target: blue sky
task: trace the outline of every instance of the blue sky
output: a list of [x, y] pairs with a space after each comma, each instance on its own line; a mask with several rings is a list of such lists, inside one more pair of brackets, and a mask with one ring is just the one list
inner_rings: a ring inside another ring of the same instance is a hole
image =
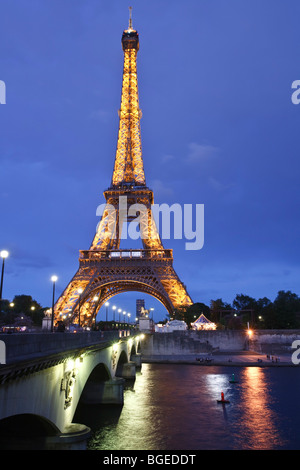
[[[10, 299], [16, 294], [28, 294], [44, 305], [51, 305], [51, 274], [58, 274], [57, 295], [61, 293], [77, 270], [79, 249], [89, 249], [97, 224], [96, 207], [104, 202], [103, 191], [110, 185], [116, 148], [123, 65], [122, 32], [128, 25], [128, 6], [133, 5], [133, 25], [139, 32], [138, 74], [143, 154], [147, 185], [153, 189], [156, 203], [205, 204], [205, 243], [200, 251], [185, 251], [185, 240], [166, 240], [163, 245], [174, 249], [174, 268], [186, 286], [193, 300], [206, 303], [218, 298], [231, 303], [236, 294], [243, 293], [257, 298], [266, 296], [273, 300], [279, 290], [290, 290], [300, 295], [300, 250], [299, 245], [300, 107], [291, 103], [292, 81], [300, 79], [299, 45], [300, 41], [299, 17], [300, 5], [298, 0], [191, 0], [130, 1], [72, 0], [2, 0], [0, 7], [0, 79], [6, 83], [6, 104], [0, 106], [0, 249], [9, 249], [10, 255], [6, 263], [3, 296]], [[135, 298], [144, 297], [148, 306], [154, 306], [156, 315], [163, 318], [165, 313], [159, 303], [139, 293], [115, 297], [115, 303], [128, 311], [135, 311]]]

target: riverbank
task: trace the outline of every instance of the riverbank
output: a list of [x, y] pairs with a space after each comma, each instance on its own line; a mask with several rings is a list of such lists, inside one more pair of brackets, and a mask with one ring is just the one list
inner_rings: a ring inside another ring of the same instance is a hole
[[264, 367], [298, 367], [292, 361], [292, 354], [271, 355], [261, 354], [254, 351], [231, 351], [233, 352], [226, 351], [222, 352], [218, 351], [217, 353], [192, 355], [154, 355], [152, 356], [142, 355], [142, 363], [156, 363], [164, 364], [168, 363], [177, 364], [192, 364], [198, 366], [239, 366], [243, 367], [247, 366]]

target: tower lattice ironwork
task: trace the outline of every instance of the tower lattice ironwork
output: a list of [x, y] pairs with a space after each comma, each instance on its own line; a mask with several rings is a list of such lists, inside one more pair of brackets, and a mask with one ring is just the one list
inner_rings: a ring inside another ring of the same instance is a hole
[[[151, 206], [154, 202], [153, 191], [146, 186], [142, 154], [140, 123], [141, 111], [139, 107], [136, 58], [139, 47], [139, 36], [137, 31], [133, 29], [130, 11], [129, 27], [122, 33], [122, 43], [124, 59], [121, 104], [119, 112], [119, 127], [116, 153], [111, 185], [104, 193], [106, 204], [95, 235], [89, 250], [80, 250], [78, 270], [55, 304], [54, 313], [55, 321], [64, 320], [78, 323], [82, 326], [91, 326], [99, 309], [105, 302], [118, 293], [133, 291], [140, 291], [151, 295], [161, 301], [171, 315], [177, 307], [188, 305], [192, 303], [185, 286], [180, 280], [173, 267], [173, 253], [171, 249], [164, 249], [156, 225], [152, 216]], [[120, 250], [121, 235], [124, 222], [136, 220], [137, 213], [143, 249]], [[136, 211], [133, 215], [132, 208]]]

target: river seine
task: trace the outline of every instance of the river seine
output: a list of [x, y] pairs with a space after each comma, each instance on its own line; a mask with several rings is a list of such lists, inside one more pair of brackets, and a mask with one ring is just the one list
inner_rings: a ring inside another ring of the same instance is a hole
[[[235, 367], [164, 364], [143, 364], [141, 372], [137, 373], [136, 380], [128, 386], [124, 393], [124, 403], [123, 407], [107, 406], [81, 407], [76, 416], [76, 421], [88, 425], [92, 430], [92, 435], [88, 443], [88, 450], [169, 450], [300, 450], [300, 402], [299, 398], [300, 382], [300, 369], [293, 367]], [[221, 391], [230, 403], [222, 404], [217, 402], [221, 397]], [[237, 383], [229, 383], [233, 373]]]

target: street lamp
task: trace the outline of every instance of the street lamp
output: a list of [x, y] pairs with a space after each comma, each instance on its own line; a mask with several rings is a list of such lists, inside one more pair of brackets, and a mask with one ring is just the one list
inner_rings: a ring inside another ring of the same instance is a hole
[[0, 287], [0, 311], [1, 313], [2, 299], [2, 295], [3, 283], [4, 271], [5, 259], [8, 257], [9, 253], [8, 251], [4, 250], [3, 249], [0, 253], [0, 257], [1, 256], [3, 261], [2, 262], [1, 282]]
[[108, 310], [109, 302], [107, 302], [105, 303], [106, 309], [106, 323], [108, 320]]
[[120, 324], [121, 322], [120, 315], [122, 311], [122, 309], [120, 308], [118, 309], [119, 317], [119, 322], [118, 329], [121, 329]]
[[78, 325], [80, 328], [80, 313], [81, 299], [81, 295], [83, 291], [83, 289], [81, 288], [78, 289], [79, 297], [78, 313]]
[[54, 313], [54, 308], [55, 290], [55, 284], [58, 279], [59, 278], [55, 275], [54, 274], [51, 278], [51, 280], [53, 283], [53, 288], [52, 305], [51, 322], [51, 332], [53, 332]]
[[125, 328], [125, 321], [126, 311], [123, 311], [124, 319], [124, 330]]
[[128, 323], [130, 323], [130, 318], [131, 314], [129, 313], [127, 314], [128, 318]]
[[113, 320], [115, 323], [115, 311], [117, 307], [115, 305], [112, 307], [113, 311]]

